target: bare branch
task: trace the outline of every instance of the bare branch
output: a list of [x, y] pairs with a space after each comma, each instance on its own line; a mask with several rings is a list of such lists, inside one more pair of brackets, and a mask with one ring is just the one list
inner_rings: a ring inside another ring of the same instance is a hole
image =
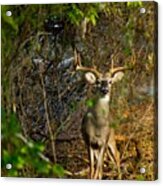
[[[28, 141], [22, 134], [18, 133], [17, 132], [16, 137], [17, 137], [23, 141], [29, 148], [33, 148], [32, 147]], [[44, 153], [43, 155], [40, 151], [38, 154], [38, 155], [41, 159], [49, 163], [50, 163], [50, 161], [45, 155], [44, 157]]]
[[50, 121], [48, 112], [48, 108], [47, 97], [45, 87], [42, 73], [40, 71], [40, 77], [43, 91], [44, 105], [45, 111], [45, 115], [47, 124], [50, 137], [52, 150], [53, 154], [53, 159], [55, 164], [57, 160], [56, 157], [55, 141], [54, 135], [52, 129], [52, 127]]

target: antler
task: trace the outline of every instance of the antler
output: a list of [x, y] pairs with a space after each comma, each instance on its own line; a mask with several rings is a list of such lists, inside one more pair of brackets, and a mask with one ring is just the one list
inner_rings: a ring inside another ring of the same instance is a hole
[[111, 75], [113, 76], [116, 72], [128, 70], [132, 70], [134, 68], [128, 67], [116, 67], [118, 68], [114, 68], [110, 70]]
[[132, 70], [134, 68], [128, 67], [118, 67], [114, 68], [114, 60], [115, 56], [113, 55], [111, 55], [111, 67], [110, 72], [112, 77], [116, 72], [128, 70]]
[[81, 71], [92, 72], [96, 77], [100, 77], [101, 75], [100, 71], [99, 73], [95, 68], [87, 67], [83, 67], [81, 64], [81, 60], [79, 52], [78, 54], [75, 48], [74, 54], [75, 58], [74, 56], [75, 60], [75, 66], [77, 71]]

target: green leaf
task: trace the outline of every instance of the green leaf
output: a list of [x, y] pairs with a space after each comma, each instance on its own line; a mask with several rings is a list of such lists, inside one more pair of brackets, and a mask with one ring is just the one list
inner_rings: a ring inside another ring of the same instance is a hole
[[111, 123], [110, 126], [111, 128], [116, 129], [118, 127], [118, 123], [114, 122], [115, 123]]
[[143, 181], [145, 180], [145, 177], [142, 175], [137, 175], [136, 178], [136, 180]]
[[36, 144], [34, 145], [37, 150], [41, 152], [43, 152], [45, 150], [45, 146], [42, 144]]
[[23, 154], [27, 154], [28, 152], [28, 147], [27, 146], [23, 146], [20, 150], [21, 153]]
[[92, 23], [94, 27], [96, 24], [96, 19], [94, 15], [91, 15], [90, 20]]
[[127, 2], [127, 6], [130, 7], [139, 7], [143, 5], [144, 4], [140, 1], [136, 2]]
[[14, 135], [20, 131], [20, 127], [19, 122], [15, 114], [13, 113], [7, 114], [3, 109], [1, 110], [2, 116], [2, 134], [4, 138], [9, 139], [13, 138], [13, 134]]
[[88, 99], [87, 101], [86, 99], [86, 106], [90, 108], [94, 107], [95, 103], [96, 102], [92, 99]]
[[15, 164], [15, 167], [18, 169], [22, 169], [23, 168], [25, 164], [25, 160], [24, 157], [18, 156], [17, 161]]
[[8, 151], [7, 150], [3, 150], [2, 153], [2, 161], [4, 165], [4, 166], [8, 163], [10, 162], [10, 155]]
[[13, 177], [18, 177], [18, 171], [13, 169], [9, 170], [8, 171], [8, 176]]
[[38, 173], [47, 174], [51, 173], [50, 172], [51, 167], [48, 163], [42, 162], [38, 163], [37, 164], [37, 168], [36, 168]]
[[54, 174], [59, 177], [63, 177], [64, 175], [64, 169], [61, 165], [57, 164], [55, 164], [52, 169]]

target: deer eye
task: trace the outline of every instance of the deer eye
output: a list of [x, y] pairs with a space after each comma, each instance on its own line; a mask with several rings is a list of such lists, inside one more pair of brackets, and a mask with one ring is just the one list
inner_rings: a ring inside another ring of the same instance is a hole
[[112, 84], [112, 80], [110, 80], [109, 79], [108, 84]]
[[96, 86], [99, 87], [101, 86], [101, 84], [100, 80], [97, 80], [96, 82]]

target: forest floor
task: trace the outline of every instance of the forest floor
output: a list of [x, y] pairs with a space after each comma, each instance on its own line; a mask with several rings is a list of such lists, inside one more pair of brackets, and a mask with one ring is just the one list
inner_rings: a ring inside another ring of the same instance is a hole
[[[154, 133], [156, 126], [154, 115], [154, 106], [152, 102], [146, 102], [146, 104], [142, 103], [132, 107], [124, 113], [124, 117], [126, 117], [128, 122], [127, 123], [123, 123], [118, 127], [116, 129], [116, 139], [118, 148], [120, 153], [121, 161], [120, 165], [121, 169], [122, 179], [135, 180], [155, 180], [155, 169], [154, 165], [155, 157], [155, 151], [154, 153], [155, 146], [154, 137], [155, 137]], [[60, 136], [57, 141], [56, 147], [57, 151], [57, 157], [58, 163], [62, 165], [67, 171], [67, 177], [76, 179], [81, 178], [85, 179], [89, 177], [89, 164], [87, 152], [86, 147], [80, 133], [81, 121], [81, 117], [77, 116], [79, 118], [68, 129], [66, 129], [65, 133]], [[104, 172], [103, 179], [118, 179], [118, 176], [116, 166], [108, 159], [106, 159], [104, 165]], [[141, 173], [140, 170], [141, 168], [145, 168], [145, 173]]]

